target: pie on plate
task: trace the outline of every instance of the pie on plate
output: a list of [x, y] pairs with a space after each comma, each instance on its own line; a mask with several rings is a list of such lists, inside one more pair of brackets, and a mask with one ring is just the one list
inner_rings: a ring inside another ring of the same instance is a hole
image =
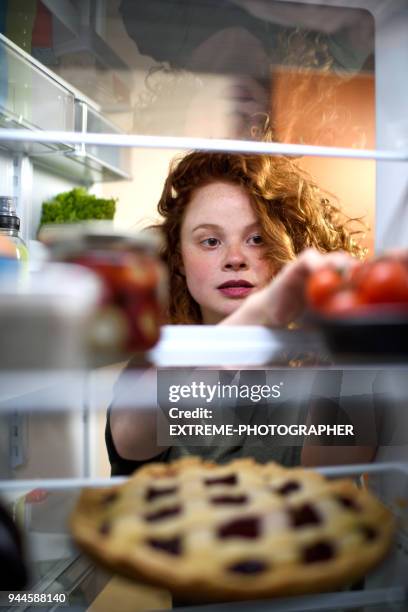
[[359, 487], [350, 479], [330, 480], [316, 472], [297, 468], [284, 468], [274, 463], [258, 464], [253, 459], [240, 459], [221, 466], [193, 456], [167, 464], [155, 463], [144, 466], [123, 484], [110, 487], [84, 490], [71, 517], [71, 528], [77, 544], [95, 559], [114, 572], [166, 588], [179, 597], [200, 601], [250, 599], [318, 592], [341, 588], [361, 578], [385, 556], [390, 546], [394, 529], [393, 515], [366, 489]]

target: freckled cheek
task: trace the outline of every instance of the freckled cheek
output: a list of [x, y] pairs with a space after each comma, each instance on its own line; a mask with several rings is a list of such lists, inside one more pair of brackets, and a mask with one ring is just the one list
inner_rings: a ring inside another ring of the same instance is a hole
[[214, 262], [212, 262], [207, 253], [191, 248], [184, 248], [182, 252], [185, 273], [187, 282], [190, 287], [196, 286], [201, 287], [206, 284], [210, 283], [214, 273]]
[[263, 286], [269, 283], [271, 279], [275, 276], [275, 272], [272, 264], [263, 257], [259, 255], [253, 263], [253, 268], [255, 272], [259, 286]]

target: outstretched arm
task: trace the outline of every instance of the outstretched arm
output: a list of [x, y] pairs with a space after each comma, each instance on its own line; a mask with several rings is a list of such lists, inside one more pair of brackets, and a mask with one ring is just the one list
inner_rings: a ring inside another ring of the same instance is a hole
[[[335, 252], [327, 254], [322, 254], [315, 250], [309, 249], [301, 254], [297, 260], [286, 265], [271, 282], [268, 286], [248, 298], [240, 308], [231, 315], [222, 321], [221, 325], [264, 325], [270, 327], [283, 327], [295, 320], [304, 312], [306, 306], [305, 291], [307, 281], [311, 274], [328, 266], [339, 267], [349, 267], [354, 265], [354, 260], [347, 254], [343, 252]], [[301, 463], [306, 467], [341, 464], [363, 463], [371, 461], [375, 457], [376, 448], [370, 445], [364, 446], [317, 446], [305, 444], [302, 450]]]
[[246, 299], [243, 305], [219, 324], [224, 325], [263, 325], [271, 327], [284, 327], [299, 317], [303, 312], [306, 306], [305, 297], [305, 289], [307, 281], [311, 274], [328, 266], [339, 267], [351, 267], [355, 261], [349, 254], [340, 251], [324, 254], [312, 249], [306, 249], [296, 260], [285, 265], [267, 286]]

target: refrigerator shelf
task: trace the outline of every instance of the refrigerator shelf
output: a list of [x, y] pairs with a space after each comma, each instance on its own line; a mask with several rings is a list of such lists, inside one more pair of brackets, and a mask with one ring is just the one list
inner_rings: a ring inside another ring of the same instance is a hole
[[[82, 487], [107, 487], [125, 482], [128, 478], [120, 476], [116, 476], [108, 478], [92, 478], [88, 477], [72, 478], [66, 478], [15, 480], [0, 480], [0, 491], [8, 491], [29, 490], [37, 488], [56, 490], [74, 489]], [[358, 477], [363, 474], [372, 475], [379, 475], [383, 476], [391, 472], [395, 472], [405, 479], [408, 487], [408, 462], [385, 462], [383, 463], [374, 463], [334, 466], [322, 466], [314, 469], [323, 475], [330, 478]]]
[[[408, 463], [393, 462], [389, 463], [367, 464], [318, 468], [318, 471], [330, 478], [347, 477], [356, 477], [367, 486], [393, 511], [397, 519], [397, 532], [393, 549], [385, 561], [360, 584], [353, 589], [339, 592], [256, 601], [215, 604], [203, 606], [186, 606], [179, 608], [185, 612], [195, 612], [201, 610], [226, 612], [238, 610], [256, 612], [261, 612], [272, 609], [281, 612], [292, 612], [326, 610], [347, 610], [363, 606], [365, 611], [373, 608], [400, 611], [406, 610], [408, 605], [408, 506], [401, 503], [402, 498], [408, 500]], [[90, 479], [86, 478], [33, 480], [0, 482], [0, 491], [15, 491], [18, 487], [24, 492], [33, 488], [40, 487], [51, 492], [48, 502], [51, 513], [49, 522], [47, 522], [47, 501], [43, 502], [41, 511], [35, 509], [33, 504], [32, 512], [26, 513], [26, 530], [35, 532], [37, 545], [41, 537], [41, 529], [34, 529], [36, 517], [42, 526], [44, 539], [50, 536], [46, 528], [51, 532], [66, 533], [66, 520], [75, 502], [77, 491], [84, 486], [111, 486], [124, 481], [125, 478]], [[86, 566], [84, 574], [75, 572], [75, 580], [66, 577], [67, 570], [75, 565], [87, 563], [86, 557], [79, 555], [73, 547], [71, 555], [63, 561], [56, 560], [54, 546], [54, 566], [32, 586], [34, 590], [41, 587], [41, 592], [55, 592], [55, 584], [64, 584], [64, 590], [69, 593], [77, 586], [80, 575], [89, 576], [90, 568]], [[62, 549], [67, 556], [67, 541]], [[58, 521], [62, 529], [58, 531]], [[59, 573], [54, 570], [60, 568]]]
[[408, 590], [402, 587], [388, 588], [324, 594], [281, 598], [275, 600], [226, 603], [202, 606], [191, 606], [177, 608], [182, 612], [197, 612], [201, 610], [205, 612], [264, 612], [273, 610], [275, 612], [301, 612], [334, 611], [353, 610], [360, 609], [363, 605], [365, 612], [372, 607], [377, 608], [381, 605], [383, 610], [398, 612], [406, 611], [406, 603], [408, 599]]
[[[5, 370], [0, 372], [0, 414], [17, 413], [72, 413], [90, 404], [97, 410], [105, 410], [107, 402], [115, 398], [115, 406], [124, 408], [128, 397], [132, 397], [132, 406], [133, 410], [150, 408], [156, 409], [158, 401], [158, 378], [163, 370], [146, 366], [124, 371], [125, 362], [119, 362], [110, 366], [92, 370], [84, 368], [70, 369]], [[392, 365], [382, 366], [366, 364], [355, 366], [349, 364], [341, 367], [334, 365], [329, 367], [291, 368], [283, 366], [262, 366], [258, 368], [230, 366], [235, 372], [255, 369], [266, 373], [268, 383], [278, 383], [277, 377], [284, 375], [290, 387], [287, 391], [286, 400], [292, 398], [296, 401], [300, 398], [307, 399], [310, 395], [313, 383], [317, 375], [321, 381], [325, 373], [342, 375], [342, 392], [335, 386], [329, 388], [333, 397], [352, 398], [375, 396], [378, 401], [383, 401], [386, 407], [383, 412], [397, 416], [396, 410], [398, 406], [403, 410], [408, 392], [407, 365]], [[190, 380], [191, 368], [170, 368], [175, 374]], [[204, 377], [206, 372], [223, 370], [215, 367], [206, 369], [202, 367], [199, 375]], [[120, 393], [118, 394], [115, 385], [120, 375]], [[314, 395], [321, 390], [320, 385], [313, 390]], [[163, 367], [164, 374], [168, 367]]]
[[0, 141], [18, 142], [23, 141], [49, 143], [64, 141], [73, 144], [79, 144], [100, 145], [110, 147], [127, 147], [153, 149], [222, 151], [234, 153], [254, 153], [276, 155], [328, 157], [373, 160], [388, 162], [408, 162], [408, 149], [404, 148], [394, 150], [390, 149], [362, 149], [298, 144], [266, 142], [245, 140], [209, 138], [131, 134], [91, 133], [83, 134], [75, 132], [48, 131], [44, 132], [18, 131], [12, 129], [0, 130]]
[[[221, 368], [231, 366], [237, 369], [253, 368], [278, 369], [308, 368], [321, 369], [403, 369], [407, 367], [406, 356], [376, 353], [366, 354], [331, 354], [323, 337], [317, 329], [270, 329], [260, 326], [194, 326], [166, 325], [161, 328], [161, 336], [158, 343], [144, 355], [138, 354], [140, 367], [150, 364], [158, 368], [185, 367]], [[30, 304], [17, 296], [12, 310], [5, 302], [0, 306], [2, 336], [4, 349], [0, 356], [0, 376], [4, 378], [3, 392], [8, 386], [6, 377], [25, 374], [27, 380], [41, 380], [42, 372], [48, 372], [52, 378], [68, 372], [86, 373], [93, 369], [98, 369], [127, 361], [136, 355], [130, 353], [107, 351], [95, 351], [85, 342], [81, 326], [69, 313], [59, 309], [52, 310], [51, 306], [32, 309]], [[44, 335], [43, 330], [44, 321], [51, 314], [54, 318], [55, 336]], [[68, 324], [72, 342], [68, 345], [57, 345], [55, 338], [57, 334], [65, 337]], [[54, 294], [52, 303], [58, 304], [58, 295]], [[28, 326], [26, 317], [30, 313], [32, 318]]]

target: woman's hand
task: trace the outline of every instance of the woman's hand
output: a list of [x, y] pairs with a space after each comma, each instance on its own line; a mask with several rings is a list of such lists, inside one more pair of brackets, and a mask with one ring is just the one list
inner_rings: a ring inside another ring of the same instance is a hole
[[221, 322], [221, 325], [262, 325], [272, 327], [284, 327], [302, 315], [306, 307], [305, 290], [307, 281], [311, 274], [320, 269], [332, 266], [334, 268], [347, 268], [356, 264], [355, 260], [345, 252], [340, 251], [323, 254], [314, 249], [306, 249], [296, 260], [285, 265], [267, 286], [247, 298], [240, 308]]

